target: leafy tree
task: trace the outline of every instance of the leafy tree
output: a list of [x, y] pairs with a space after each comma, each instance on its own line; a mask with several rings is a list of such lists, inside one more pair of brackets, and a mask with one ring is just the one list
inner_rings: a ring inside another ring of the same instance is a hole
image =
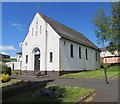
[[98, 38], [97, 42], [99, 43], [97, 44], [101, 44], [104, 45], [105, 42], [109, 42], [109, 46], [107, 47], [108, 51], [110, 51], [113, 55], [115, 51], [118, 51], [119, 56], [120, 54], [120, 2], [113, 2], [115, 3], [111, 3], [112, 8], [111, 13], [111, 15], [106, 15], [105, 11], [104, 13], [104, 8], [99, 8], [99, 10], [95, 11], [94, 14], [95, 18], [91, 21], [94, 23], [95, 29], [94, 27], [96, 37]]
[[11, 61], [16, 59], [12, 58], [2, 58], [2, 62], [6, 63], [7, 62], [11, 62]]

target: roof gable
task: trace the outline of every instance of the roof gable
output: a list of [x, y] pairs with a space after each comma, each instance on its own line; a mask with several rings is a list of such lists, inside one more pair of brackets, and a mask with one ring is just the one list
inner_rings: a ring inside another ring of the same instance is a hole
[[100, 49], [87, 38], [85, 36], [78, 32], [60, 23], [50, 18], [39, 13], [42, 18], [47, 22], [48, 22], [53, 29], [63, 38], [68, 39], [72, 41], [76, 42], [89, 47], [92, 48], [99, 50]]

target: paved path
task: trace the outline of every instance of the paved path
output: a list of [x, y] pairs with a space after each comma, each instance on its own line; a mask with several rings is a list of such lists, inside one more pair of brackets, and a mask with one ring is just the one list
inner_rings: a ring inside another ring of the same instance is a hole
[[96, 96], [94, 98], [93, 102], [118, 102], [118, 80], [117, 78], [113, 79], [109, 79], [110, 84], [109, 82], [109, 84], [106, 84], [104, 79], [100, 79], [88, 78], [75, 78], [77, 79], [72, 78], [68, 79], [70, 78], [61, 78], [55, 77], [57, 78], [53, 77], [55, 78], [49, 77], [40, 78], [30, 77], [22, 76], [18, 76], [17, 79], [25, 80], [28, 81], [28, 80], [31, 81], [41, 81], [52, 80], [52, 81], [47, 83], [47, 85], [54, 84], [60, 85], [71, 86], [82, 87], [87, 88], [91, 88], [95, 90], [96, 92]]

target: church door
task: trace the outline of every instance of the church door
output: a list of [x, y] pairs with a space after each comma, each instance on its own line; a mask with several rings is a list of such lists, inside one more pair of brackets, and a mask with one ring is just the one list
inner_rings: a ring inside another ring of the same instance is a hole
[[34, 54], [34, 70], [35, 72], [39, 72], [40, 70], [40, 50], [39, 49], [35, 49]]
[[34, 66], [35, 70], [40, 70], [40, 55], [38, 54], [39, 55], [35, 55], [35, 60], [34, 64], [36, 64]]

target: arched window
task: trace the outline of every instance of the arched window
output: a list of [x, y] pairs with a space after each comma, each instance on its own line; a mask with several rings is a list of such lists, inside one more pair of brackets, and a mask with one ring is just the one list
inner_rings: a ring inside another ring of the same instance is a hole
[[71, 43], [70, 48], [70, 56], [73, 57], [73, 45]]
[[37, 47], [33, 49], [33, 54], [34, 60], [33, 58], [34, 63], [33, 61], [34, 65], [34, 72], [36, 70], [40, 70], [40, 56], [41, 52], [39, 48], [37, 48]]
[[41, 50], [37, 49], [34, 51], [34, 55], [40, 55], [40, 51]]

